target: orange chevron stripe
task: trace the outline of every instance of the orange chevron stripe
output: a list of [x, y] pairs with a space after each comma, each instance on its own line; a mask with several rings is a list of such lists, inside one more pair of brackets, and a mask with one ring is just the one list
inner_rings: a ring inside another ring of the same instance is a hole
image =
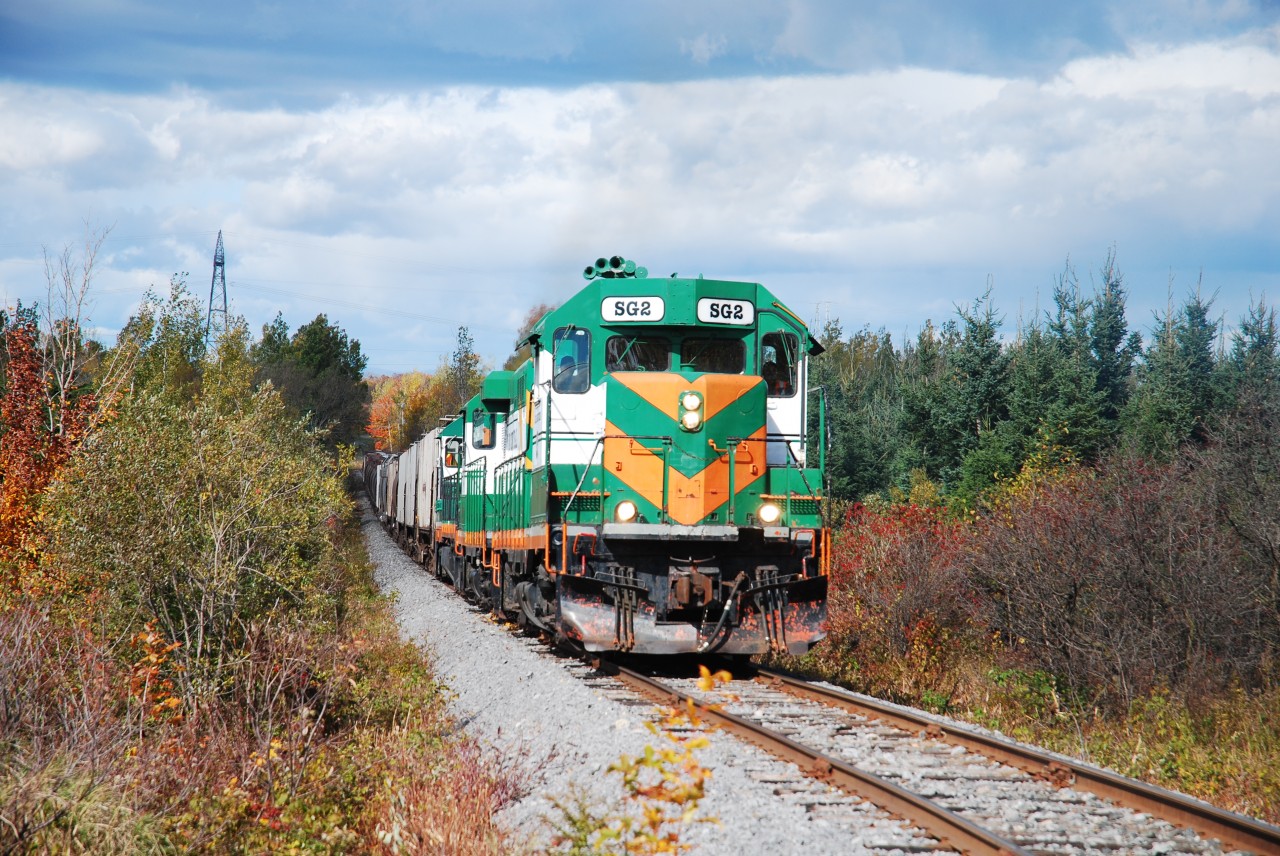
[[[715, 458], [700, 472], [688, 478], [673, 467], [668, 467], [668, 514], [674, 522], [685, 525], [695, 525], [727, 503], [729, 498], [729, 465], [726, 454]], [[603, 462], [609, 477], [618, 479], [657, 507], [662, 508], [663, 458], [612, 424], [607, 422], [603, 453]], [[763, 426], [739, 445], [735, 462], [735, 491], [740, 491], [760, 478], [765, 470], [766, 430]]]
[[744, 396], [754, 387], [762, 383], [762, 378], [744, 375], [704, 375], [691, 379], [675, 373], [665, 372], [626, 372], [612, 375], [613, 380], [627, 387], [674, 421], [679, 418], [679, 397], [682, 392], [692, 390], [699, 392], [704, 401], [703, 421], [707, 422], [715, 415]]

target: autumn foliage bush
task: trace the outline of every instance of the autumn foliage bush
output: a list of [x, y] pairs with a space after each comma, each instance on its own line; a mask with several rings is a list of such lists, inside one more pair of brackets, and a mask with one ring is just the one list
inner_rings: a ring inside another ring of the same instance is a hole
[[967, 660], [964, 654], [983, 644], [979, 607], [967, 560], [973, 535], [965, 524], [948, 517], [943, 509], [906, 503], [884, 508], [852, 507], [836, 537], [829, 589], [829, 635], [812, 656], [824, 670], [868, 691], [913, 701], [929, 698], [941, 702], [954, 693], [963, 677], [958, 667]]
[[179, 646], [171, 655], [183, 668], [172, 677], [189, 700], [217, 690], [243, 659], [241, 652], [262, 622], [294, 616], [299, 620], [331, 621], [338, 597], [335, 554], [325, 523], [345, 513], [344, 498], [333, 469], [271, 392], [247, 390], [230, 404], [208, 394], [187, 407], [168, 404], [158, 397], [139, 396], [65, 471], [48, 498], [50, 541], [45, 558], [78, 592], [111, 591], [112, 597], [102, 602], [102, 620], [115, 632], [125, 632], [142, 614]]
[[8, 327], [3, 435], [5, 459], [30, 467], [3, 472], [7, 512], [0, 596], [0, 853], [73, 852], [115, 853], [226, 852], [400, 853], [439, 852], [442, 842], [457, 843], [457, 852], [496, 852], [501, 844], [490, 817], [511, 794], [510, 778], [492, 772], [477, 751], [457, 738], [419, 650], [402, 640], [370, 577], [351, 501], [343, 494], [338, 463], [272, 389], [256, 385], [243, 328], [234, 326], [213, 352], [206, 352], [194, 303], [176, 287], [168, 303], [149, 303], [148, 316], [129, 323], [119, 346], [138, 353], [131, 391], [82, 434], [71, 419], [67, 434], [56, 434], [49, 375], [33, 369], [44, 335], [33, 326]]
[[830, 636], [815, 656], [829, 668], [870, 689], [912, 700], [963, 681], [956, 668], [980, 652], [1000, 652], [999, 667], [1042, 673], [1077, 706], [1123, 712], [1135, 701], [1162, 689], [1201, 693], [1267, 685], [1280, 649], [1275, 520], [1280, 518], [1280, 478], [1267, 471], [1270, 444], [1238, 442], [1239, 427], [1225, 426], [1219, 444], [1164, 464], [1119, 454], [1088, 468], [1049, 447], [1032, 456], [1019, 474], [990, 490], [980, 513], [949, 514], [945, 509], [908, 503], [853, 507], [835, 537], [831, 577]]
[[1238, 539], [1214, 515], [1207, 471], [1188, 460], [1162, 465], [1134, 459], [1114, 459], [1089, 472], [1076, 472], [1004, 502], [980, 529], [973, 558], [990, 593], [989, 620], [1008, 645], [1027, 665], [1053, 673], [1088, 706], [1102, 705], [1117, 711], [1163, 687], [1221, 691], [1236, 680], [1257, 687], [1274, 651], [1276, 614], [1259, 595], [1257, 569], [1242, 553]]
[[67, 459], [91, 421], [98, 401], [91, 391], [62, 391], [53, 385], [36, 313], [19, 306], [3, 337], [4, 357], [4, 394], [0, 401], [0, 571], [8, 577], [0, 588], [0, 601], [17, 590], [38, 593], [56, 585], [56, 581], [43, 580], [34, 573], [41, 532], [37, 524], [37, 500]]

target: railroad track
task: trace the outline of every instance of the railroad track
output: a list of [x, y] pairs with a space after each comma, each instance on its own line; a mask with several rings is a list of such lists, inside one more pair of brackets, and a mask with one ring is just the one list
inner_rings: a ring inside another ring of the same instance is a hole
[[977, 854], [1070, 853], [1159, 854], [1280, 853], [1280, 829], [1171, 792], [1037, 750], [938, 722], [927, 716], [861, 696], [762, 671], [754, 681], [736, 681], [711, 693], [699, 689], [694, 679], [657, 679], [611, 663], [606, 670], [632, 689], [660, 702], [682, 704], [691, 699], [707, 721], [797, 766], [805, 774], [861, 798], [920, 829], [933, 843], [910, 849], [942, 849]]

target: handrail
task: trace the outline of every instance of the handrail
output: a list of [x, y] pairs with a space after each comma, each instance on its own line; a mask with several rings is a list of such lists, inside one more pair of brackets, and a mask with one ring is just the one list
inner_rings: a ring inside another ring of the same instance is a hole
[[[572, 505], [578, 494], [593, 464], [595, 456], [595, 452], [597, 448], [602, 448], [605, 436], [601, 435], [593, 445], [587, 461], [583, 468], [583, 472], [569, 499], [564, 506], [564, 512], [567, 512]], [[603, 453], [601, 456], [601, 470], [603, 473]], [[602, 491], [604, 486], [602, 481], [601, 487]], [[547, 464], [550, 465], [549, 459]], [[603, 502], [601, 506], [603, 509]]]
[[[608, 440], [658, 441], [661, 445], [661, 450], [643, 446], [648, 452], [661, 455], [663, 476], [662, 501], [660, 508], [661, 523], [669, 522], [669, 474], [670, 454], [674, 441], [671, 435], [608, 434], [596, 436], [577, 484], [562, 507], [562, 513], [567, 514], [576, 498], [583, 495], [581, 488], [594, 468], [599, 467], [600, 491], [602, 496], [607, 494], [608, 471], [604, 464], [604, 454], [596, 461], [596, 451]], [[547, 461], [550, 465], [550, 447], [553, 442], [573, 441], [580, 442], [590, 439], [590, 435], [565, 432], [549, 432], [545, 437], [548, 449]], [[600, 508], [600, 523], [604, 522], [605, 510], [602, 502]]]

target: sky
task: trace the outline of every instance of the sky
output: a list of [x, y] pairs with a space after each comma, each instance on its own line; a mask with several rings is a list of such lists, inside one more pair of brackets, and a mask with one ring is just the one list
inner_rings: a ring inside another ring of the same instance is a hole
[[217, 235], [223, 233], [229, 306], [257, 331], [279, 312], [293, 329], [323, 313], [361, 343], [371, 375], [438, 368], [465, 324], [486, 361], [500, 366], [531, 306], [564, 301], [582, 286], [581, 269], [599, 256], [624, 255], [653, 272], [761, 281], [808, 322], [888, 331], [897, 343], [989, 293], [1009, 336], [1050, 309], [1054, 285], [1070, 270], [1088, 294], [1110, 252], [1124, 277], [1131, 327], [1148, 335], [1156, 316], [1199, 290], [1228, 328], [1256, 301], [1280, 302], [1280, 3], [1275, 0], [1137, 0], [1133, 2], [758, 0], [684, 2], [349, 0], [191, 4], [145, 0], [0, 0], [0, 306], [46, 301], [46, 260], [107, 231], [93, 271], [91, 317], [96, 333], [110, 342], [150, 288], [163, 295], [175, 273], [207, 304]]

